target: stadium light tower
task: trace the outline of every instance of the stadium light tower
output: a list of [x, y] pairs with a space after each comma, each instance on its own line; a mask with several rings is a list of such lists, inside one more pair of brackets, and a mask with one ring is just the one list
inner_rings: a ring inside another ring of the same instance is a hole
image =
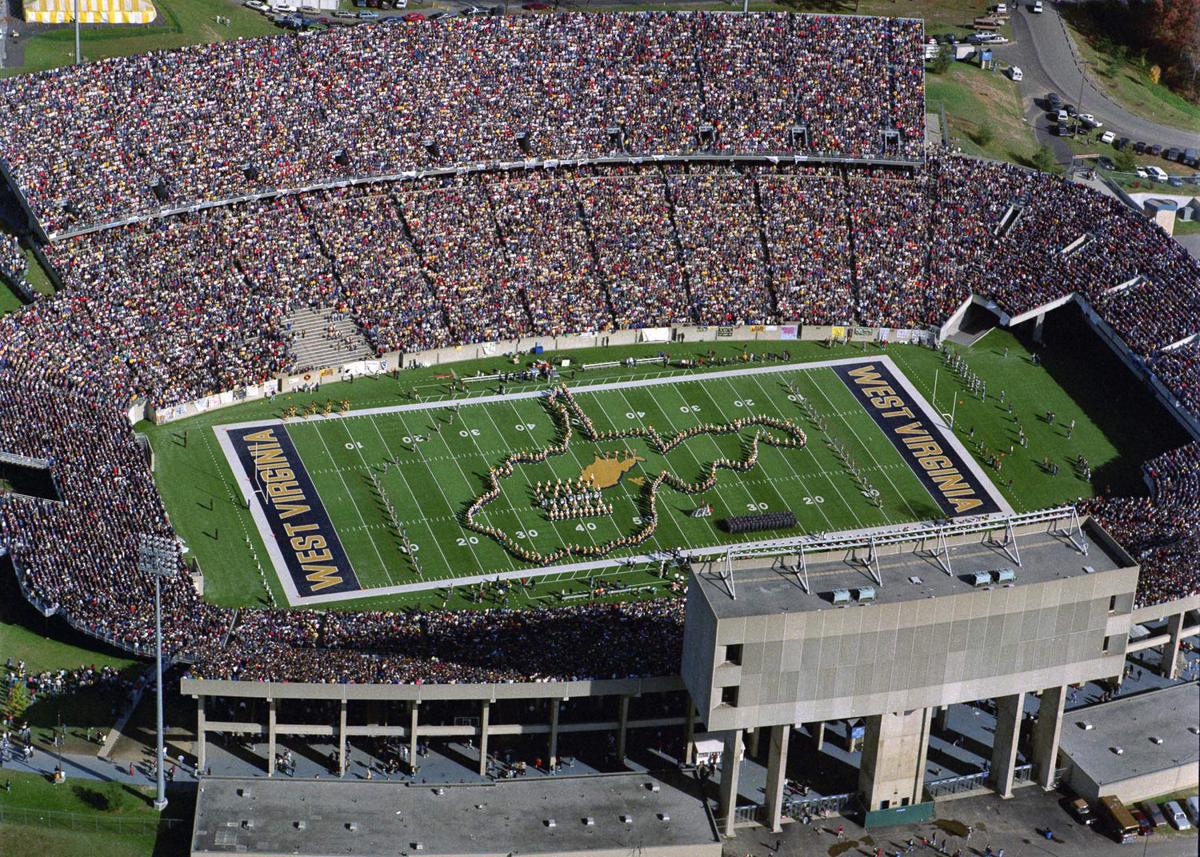
[[140, 540], [138, 568], [142, 572], [153, 577], [155, 590], [156, 689], [156, 715], [157, 729], [156, 752], [156, 775], [157, 783], [156, 796], [153, 807], [160, 812], [167, 806], [164, 775], [164, 738], [162, 672], [162, 646], [160, 588], [161, 578], [169, 576], [175, 572], [177, 557], [176, 546], [170, 538], [143, 533]]
[[75, 63], [80, 65], [81, 61], [80, 32], [80, 23], [79, 0], [74, 0], [73, 10], [74, 18], [75, 50]]

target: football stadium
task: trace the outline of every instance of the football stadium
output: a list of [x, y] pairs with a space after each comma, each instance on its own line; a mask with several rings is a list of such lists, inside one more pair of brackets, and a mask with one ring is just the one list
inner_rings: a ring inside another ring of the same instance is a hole
[[[34, 254], [55, 287], [0, 318], [0, 568], [9, 594], [55, 631], [152, 666], [160, 639], [173, 747], [197, 784], [190, 853], [720, 854], [724, 839], [840, 815], [866, 828], [929, 820], [943, 795], [975, 789], [1009, 798], [1022, 784], [1132, 802], [1197, 789], [1192, 661], [1200, 607], [1200, 262], [1150, 218], [1070, 177], [954, 152], [926, 129], [924, 26], [916, 19], [779, 13], [642, 12], [461, 17], [230, 41], [104, 60], [1, 80], [0, 172], [22, 227], [4, 241], [10, 269]], [[1116, 696], [1133, 670], [1156, 675], [1162, 730], [1185, 758], [1102, 767], [1065, 739], [1064, 714], [1090, 686]], [[979, 772], [956, 766], [945, 733], [963, 709], [988, 717]], [[846, 732], [838, 776], [818, 777], [827, 730]], [[3, 757], [23, 741], [17, 717], [7, 716]], [[162, 799], [164, 763], [150, 759]]]

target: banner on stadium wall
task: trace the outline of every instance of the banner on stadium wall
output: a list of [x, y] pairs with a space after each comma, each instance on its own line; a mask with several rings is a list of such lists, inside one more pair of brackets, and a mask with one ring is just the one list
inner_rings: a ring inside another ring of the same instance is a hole
[[781, 335], [781, 340], [797, 340], [799, 333], [799, 325], [783, 325], [780, 327]]
[[892, 329], [885, 327], [878, 328], [878, 338], [880, 342], [894, 341], [891, 338], [893, 333]]
[[847, 329], [845, 326], [837, 325], [833, 325], [830, 329], [830, 336], [834, 339], [843, 339], [847, 337]]
[[358, 361], [346, 364], [342, 368], [343, 374], [354, 377], [358, 376], [382, 373], [386, 371], [386, 362], [382, 360], [366, 360], [364, 361]]
[[875, 336], [875, 329], [866, 327], [854, 327], [852, 331], [852, 336], [860, 338], [869, 338]]
[[763, 333], [766, 329], [765, 325], [759, 324], [749, 326], [752, 333]]
[[731, 338], [734, 334], [734, 328], [731, 326], [722, 326], [717, 328], [717, 337]]
[[670, 341], [671, 335], [671, 328], [667, 327], [660, 327], [658, 328], [646, 328], [642, 330], [642, 338], [644, 342], [655, 343], [665, 343]]

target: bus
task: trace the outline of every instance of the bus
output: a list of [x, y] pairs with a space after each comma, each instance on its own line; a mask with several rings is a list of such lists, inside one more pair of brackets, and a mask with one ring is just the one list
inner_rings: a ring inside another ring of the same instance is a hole
[[1122, 844], [1127, 844], [1136, 841], [1140, 831], [1139, 825], [1129, 811], [1118, 797], [1110, 795], [1100, 797], [1099, 802], [1102, 814], [1111, 833], [1116, 841]]

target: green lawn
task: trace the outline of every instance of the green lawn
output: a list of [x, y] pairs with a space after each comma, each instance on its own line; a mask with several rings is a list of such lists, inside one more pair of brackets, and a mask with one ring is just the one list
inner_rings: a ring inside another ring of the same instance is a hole
[[[415, 571], [387, 524], [366, 474], [373, 468], [417, 548], [423, 574], [433, 580], [453, 568], [459, 573], [520, 567], [497, 543], [462, 528], [456, 517], [481, 488], [485, 469], [513, 449], [531, 448], [551, 438], [549, 416], [534, 399], [487, 406], [464, 404], [455, 423], [434, 421], [430, 410], [330, 421], [292, 421], [288, 427], [365, 585], [413, 580]], [[934, 351], [913, 346], [892, 346], [886, 351], [928, 401], [936, 381], [938, 410], [950, 410], [952, 390], [958, 394], [956, 429], [971, 452], [1006, 452], [1002, 472], [989, 475], [1017, 511], [1048, 507], [1101, 491], [1139, 491], [1141, 462], [1182, 441], [1173, 424], [1146, 433], [1144, 414], [1158, 412], [1131, 378], [1120, 393], [1134, 404], [1119, 410], [1108, 407], [1114, 393], [1096, 388], [1095, 377], [1129, 379], [1104, 347], [1062, 321], [1060, 341], [1036, 367], [1019, 337], [997, 329], [965, 353], [968, 365], [989, 384], [987, 402], [965, 394]], [[844, 529], [937, 516], [929, 497], [897, 460], [887, 441], [835, 377], [832, 384], [813, 371], [797, 373], [802, 387], [828, 418], [829, 429], [851, 452], [885, 499], [881, 512], [856, 495], [826, 445], [783, 391], [760, 376], [723, 389], [711, 380], [578, 395], [600, 430], [650, 422], [663, 434], [694, 421], [715, 422], [746, 411], [733, 403], [754, 400], [753, 411], [794, 417], [811, 438], [806, 450], [764, 449], [757, 469], [745, 474], [719, 473], [720, 490], [704, 498], [715, 506], [713, 519], [686, 518], [697, 500], [667, 491], [660, 497], [659, 545], [727, 543], [730, 538], [713, 530], [713, 521], [756, 504], [796, 510], [803, 531]], [[145, 428], [155, 449], [158, 480], [174, 523], [206, 574], [206, 598], [226, 606], [267, 603], [266, 587], [283, 603], [269, 560], [210, 426], [279, 416], [290, 403], [348, 399], [356, 409], [408, 403], [414, 390], [426, 401], [449, 398], [448, 384], [422, 369], [387, 378], [327, 386], [317, 395], [294, 395], [207, 414], [184, 423]], [[614, 518], [590, 519], [597, 528], [537, 520], [530, 495], [514, 491], [514, 505], [498, 499], [485, 513], [493, 525], [524, 536], [526, 543], [541, 552], [568, 537], [598, 540], [633, 524], [632, 484], [621, 483], [614, 491]], [[690, 441], [674, 453], [681, 477], [688, 478], [720, 451], [732, 458], [740, 452], [736, 441], [729, 437]], [[338, 607], [467, 605], [465, 592], [339, 602]], [[788, 348], [794, 361], [860, 355], [858, 346], [827, 348], [821, 343], [755, 345], [758, 352]], [[661, 374], [661, 366], [580, 373], [572, 386]], [[555, 477], [577, 476], [597, 450], [581, 446], [553, 464]], [[552, 581], [523, 595], [536, 599], [586, 586]], [[1075, 474], [1071, 462], [1082, 452], [1096, 472], [1091, 485]], [[656, 472], [664, 461], [640, 446], [639, 475]], [[1029, 449], [1008, 451], [1017, 438], [1018, 420], [1030, 439]], [[644, 569], [624, 582], [662, 585]], [[737, 357], [745, 346], [726, 342], [717, 353]], [[1046, 455], [1060, 466], [1057, 478], [1041, 470]], [[604, 351], [608, 360], [654, 348]], [[701, 347], [671, 346], [672, 356], [701, 352]], [[1001, 389], [1014, 407], [1014, 417], [996, 400]], [[1054, 427], [1038, 419], [1048, 408], [1058, 415]], [[1068, 441], [1064, 425], [1075, 419], [1075, 435]], [[480, 385], [472, 395], [495, 392], [495, 385]], [[398, 456], [401, 467], [382, 467], [383, 460]], [[575, 352], [576, 366], [594, 356]], [[459, 374], [474, 372], [473, 364], [459, 364]], [[515, 428], [533, 422], [534, 432]]]
[[[81, 32], [82, 53], [87, 61], [202, 43], [209, 43], [243, 37], [277, 34], [282, 32], [264, 16], [229, 0], [154, 0], [159, 16], [152, 26], [102, 26], [84, 27]], [[74, 30], [70, 27], [40, 33], [24, 41], [24, 64], [20, 67], [2, 69], [5, 76], [67, 65], [74, 62]], [[216, 24], [216, 15], [230, 18], [231, 25]]]
[[5, 770], [2, 779], [11, 784], [11, 790], [0, 790], [0, 855], [48, 854], [57, 857], [132, 857], [136, 855], [183, 855], [187, 852], [194, 798], [184, 791], [174, 791], [164, 816], [153, 809], [150, 790], [117, 784], [71, 779], [57, 786], [41, 776]]
[[16, 294], [7, 284], [0, 282], [0, 315], [19, 310], [23, 305], [21, 301]]
[[974, 63], [954, 61], [943, 74], [926, 73], [926, 110], [937, 113], [944, 104], [953, 142], [968, 153], [1030, 166], [1037, 146], [1031, 127], [1025, 122], [1021, 101], [1016, 85], [1000, 72], [983, 71]]

